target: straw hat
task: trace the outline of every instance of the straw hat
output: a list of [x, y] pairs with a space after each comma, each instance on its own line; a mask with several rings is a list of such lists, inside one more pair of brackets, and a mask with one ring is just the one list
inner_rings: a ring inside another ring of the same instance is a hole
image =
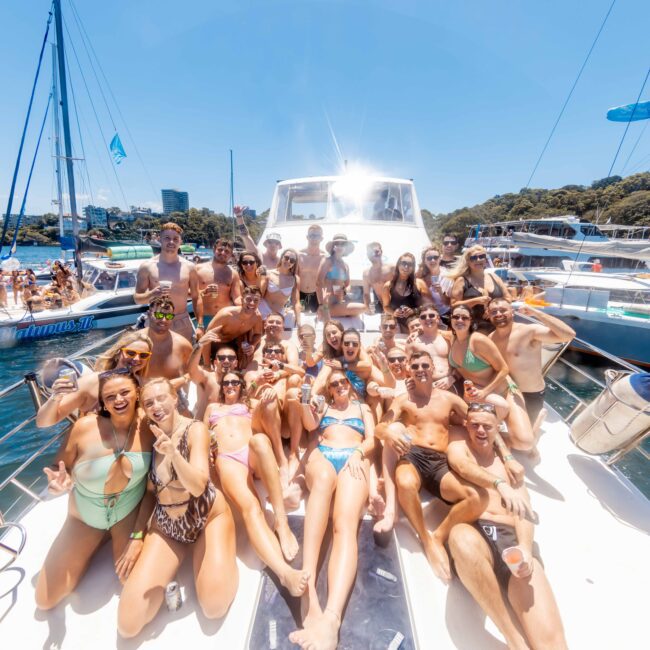
[[328, 242], [325, 246], [327, 253], [331, 255], [332, 251], [332, 248], [335, 243], [342, 242], [344, 245], [344, 250], [343, 255], [346, 256], [350, 254], [354, 249], [354, 244], [349, 240], [345, 234], [336, 234], [331, 241]]

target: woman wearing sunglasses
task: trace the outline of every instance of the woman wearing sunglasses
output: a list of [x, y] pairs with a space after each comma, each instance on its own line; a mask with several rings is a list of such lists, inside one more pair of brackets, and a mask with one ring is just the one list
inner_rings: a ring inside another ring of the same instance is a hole
[[268, 270], [265, 298], [260, 302], [259, 310], [264, 319], [272, 313], [286, 313], [288, 305], [292, 309], [295, 315], [295, 325], [300, 326], [300, 301], [299, 297], [300, 281], [297, 271], [298, 254], [296, 250], [289, 248], [283, 251], [276, 269]]
[[[208, 406], [204, 420], [210, 429], [213, 464], [225, 493], [229, 500], [240, 513], [253, 548], [262, 561], [277, 575], [280, 581], [293, 596], [300, 596], [306, 588], [306, 576], [304, 572], [294, 569], [287, 563], [294, 559], [298, 551], [298, 542], [289, 527], [284, 505], [278, 467], [270, 440], [265, 434], [254, 434], [251, 425], [253, 417], [260, 408], [261, 402], [246, 399], [242, 374], [236, 372], [227, 372], [221, 381], [219, 401]], [[275, 535], [268, 525], [252, 482], [253, 475], [260, 477], [268, 493], [275, 517]]]
[[449, 271], [448, 276], [454, 282], [451, 294], [451, 306], [462, 305], [471, 308], [474, 320], [480, 332], [489, 333], [495, 329], [485, 317], [486, 306], [490, 300], [499, 297], [511, 302], [512, 298], [506, 285], [496, 274], [484, 272], [488, 264], [487, 252], [481, 245], [475, 245], [463, 252], [455, 266]]
[[267, 278], [266, 274], [261, 274], [260, 271], [262, 265], [259, 255], [255, 252], [243, 251], [238, 260], [237, 265], [239, 276], [243, 286], [256, 287], [259, 289], [263, 297], [266, 292], [267, 282]]
[[[304, 647], [335, 648], [344, 608], [356, 577], [358, 556], [357, 538], [359, 523], [368, 499], [369, 455], [374, 451], [374, 423], [368, 408], [353, 399], [350, 383], [343, 372], [336, 370], [329, 377], [327, 387], [327, 406], [321, 415], [311, 403], [302, 405], [303, 424], [308, 431], [318, 431], [318, 441], [313, 440], [306, 466], [306, 482], [310, 492], [305, 515], [303, 558], [303, 570], [308, 574], [308, 587], [301, 606], [303, 628], [290, 634], [290, 641]], [[322, 608], [316, 590], [318, 562], [331, 508], [333, 523], [333, 538], [328, 570], [327, 601]]]
[[[150, 338], [141, 332], [126, 332], [115, 344], [99, 357], [95, 365], [95, 372], [84, 374], [75, 380], [68, 376], [55, 379], [51, 387], [51, 396], [39, 409], [36, 420], [37, 426], [42, 428], [52, 426], [78, 411], [82, 415], [96, 410], [98, 405], [99, 379], [100, 373], [115, 369], [128, 368], [139, 382], [145, 372], [152, 353], [153, 344]], [[43, 370], [44, 378], [48, 371], [48, 363]]]
[[66, 436], [58, 454], [54, 469], [44, 469], [48, 479], [48, 490], [55, 495], [70, 493], [67, 517], [61, 530], [50, 548], [36, 585], [36, 603], [40, 609], [51, 609], [76, 588], [94, 554], [105, 541], [111, 540], [116, 573], [122, 583], [126, 580], [142, 548], [142, 532], [151, 513], [153, 502], [144, 498], [153, 442], [152, 434], [138, 416], [138, 383], [128, 369], [124, 367], [100, 374], [98, 378], [100, 413], [80, 417]]
[[474, 402], [484, 402], [492, 394], [499, 395], [507, 402], [508, 413], [505, 419], [508, 430], [510, 447], [520, 450], [530, 450], [534, 444], [534, 437], [521, 392], [508, 374], [509, 370], [505, 360], [492, 340], [480, 332], [474, 331], [472, 311], [465, 304], [452, 307], [451, 320], [452, 341], [448, 358], [450, 367], [456, 369], [464, 379], [472, 381], [477, 390], [471, 395]]
[[395, 318], [402, 333], [408, 333], [406, 322], [408, 318], [415, 314], [416, 310], [422, 302], [422, 297], [416, 283], [415, 270], [415, 257], [410, 253], [405, 253], [398, 259], [392, 279], [384, 285], [382, 299], [385, 313], [392, 314]]
[[449, 324], [450, 300], [445, 290], [451, 289], [452, 284], [448, 278], [444, 277], [440, 267], [441, 256], [440, 251], [435, 247], [428, 247], [422, 252], [420, 264], [416, 274], [416, 285], [423, 298], [423, 302], [432, 301], [445, 326]]

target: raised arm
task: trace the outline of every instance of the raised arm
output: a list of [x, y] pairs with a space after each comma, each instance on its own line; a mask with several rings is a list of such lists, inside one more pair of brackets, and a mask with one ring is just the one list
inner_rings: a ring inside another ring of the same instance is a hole
[[243, 217], [243, 208], [240, 206], [234, 206], [234, 211], [238, 227], [238, 231], [247, 251], [259, 254], [257, 246], [251, 237]]
[[526, 305], [522, 305], [516, 312], [525, 316], [531, 316], [538, 320], [540, 324], [533, 325], [534, 329], [534, 339], [542, 343], [568, 343], [575, 337], [576, 333], [570, 326], [559, 319], [541, 310], [536, 309]]
[[97, 396], [97, 374], [92, 374], [78, 379], [78, 388], [74, 391], [74, 386], [70, 379], [64, 378], [56, 379], [52, 386], [52, 395], [42, 405], [37, 412], [36, 423], [37, 427], [43, 428], [55, 425], [76, 411], [81, 410], [90, 402], [96, 402]]

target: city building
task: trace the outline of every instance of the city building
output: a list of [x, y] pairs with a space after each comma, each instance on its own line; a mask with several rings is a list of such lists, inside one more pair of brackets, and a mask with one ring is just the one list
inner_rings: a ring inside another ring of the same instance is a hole
[[108, 227], [108, 212], [105, 208], [89, 205], [88, 205], [83, 208], [83, 212], [87, 222], [88, 228], [99, 227]]
[[173, 212], [185, 212], [189, 210], [189, 196], [187, 192], [171, 189], [161, 189], [163, 208], [163, 214], [167, 215]]

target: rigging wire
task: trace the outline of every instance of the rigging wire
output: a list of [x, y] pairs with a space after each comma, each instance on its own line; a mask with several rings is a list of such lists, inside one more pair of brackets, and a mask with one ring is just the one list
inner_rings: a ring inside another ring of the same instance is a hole
[[53, 18], [53, 5], [51, 5], [49, 13], [44, 37], [42, 43], [38, 61], [37, 68], [33, 84], [24, 125], [13, 175], [3, 227], [2, 234], [0, 238], [0, 254], [1, 254], [11, 215], [11, 211], [17, 178], [26, 135], [34, 99], [35, 91], [41, 68], [42, 61], [51, 23]]
[[95, 59], [98, 68], [104, 80], [109, 94], [112, 99], [118, 114], [130, 139], [139, 161], [144, 171], [153, 193], [153, 198], [157, 199], [158, 194], [143, 158], [140, 152], [135, 139], [131, 132], [127, 122], [122, 113], [121, 109], [95, 50], [91, 40], [88, 35], [74, 3], [73, 0], [68, 0], [71, 7], [81, 35], [82, 35], [82, 42], [88, 54], [88, 46]]
[[613, 0], [605, 16], [586, 56], [575, 80], [568, 94], [557, 118], [546, 141], [529, 177], [524, 189], [529, 187], [532, 180], [545, 153], [559, 123], [562, 117], [582, 74], [593, 51], [617, 0]]
[[625, 162], [621, 171], [621, 175], [624, 172], [642, 137], [643, 136], [648, 125], [648, 122], [646, 122], [643, 127], [639, 135], [628, 156]]

